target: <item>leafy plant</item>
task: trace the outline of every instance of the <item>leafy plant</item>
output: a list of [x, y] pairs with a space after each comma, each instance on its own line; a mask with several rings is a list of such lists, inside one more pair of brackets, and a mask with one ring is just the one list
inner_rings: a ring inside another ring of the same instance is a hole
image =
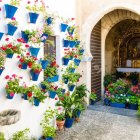
[[123, 95], [113, 96], [113, 95], [109, 97], [109, 100], [114, 103], [126, 103], [126, 95], [121, 94]]
[[129, 96], [128, 98], [128, 102], [131, 104], [138, 104], [138, 97], [136, 96]]
[[6, 59], [6, 55], [4, 51], [0, 50], [0, 68], [4, 68], [5, 61]]
[[57, 113], [56, 118], [57, 121], [64, 121], [65, 119], [65, 113], [61, 112], [63, 113]]
[[95, 90], [92, 90], [90, 95], [90, 99], [94, 101], [98, 98], [97, 97]]
[[109, 84], [111, 84], [113, 81], [112, 75], [105, 75], [104, 80], [104, 87], [107, 88]]
[[17, 6], [19, 6], [21, 1], [22, 0], [10, 0], [10, 5]]
[[18, 24], [18, 23], [14, 17], [10, 20], [9, 20], [8, 24], [15, 26], [19, 25]]
[[0, 140], [5, 140], [4, 133], [0, 132]]
[[41, 64], [34, 63], [31, 68], [32, 71], [36, 73], [40, 73], [42, 71], [42, 67]]
[[140, 99], [138, 99], [138, 109], [137, 113], [140, 117]]
[[11, 140], [29, 140], [30, 139], [29, 134], [30, 131], [27, 127], [25, 130], [19, 131], [13, 134]]

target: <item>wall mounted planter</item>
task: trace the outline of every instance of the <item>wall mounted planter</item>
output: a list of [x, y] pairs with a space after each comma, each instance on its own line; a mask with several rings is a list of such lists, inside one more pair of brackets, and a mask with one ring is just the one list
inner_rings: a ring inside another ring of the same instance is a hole
[[136, 104], [129, 104], [128, 107], [129, 109], [136, 110], [138, 109], [138, 105]]
[[6, 57], [9, 58], [13, 58], [13, 55], [15, 54], [7, 54]]
[[64, 83], [67, 84], [68, 84], [68, 78], [64, 78]]
[[76, 41], [76, 46], [80, 45], [80, 41]]
[[7, 99], [13, 99], [14, 96], [12, 96], [9, 94], [7, 94]]
[[35, 13], [29, 12], [30, 23], [31, 23], [35, 24], [38, 18], [39, 14]]
[[22, 69], [26, 70], [27, 68], [27, 64], [25, 63], [20, 64], [22, 65], [21, 68]]
[[76, 59], [75, 57], [74, 62], [78, 67], [81, 61], [80, 59]]
[[63, 40], [63, 45], [64, 47], [68, 47], [70, 42], [69, 40]]
[[70, 36], [71, 35], [72, 36], [74, 32], [74, 29], [71, 30], [70, 27], [71, 29], [70, 25], [67, 29], [67, 30]]
[[75, 87], [75, 85], [68, 85], [69, 91], [73, 91]]
[[70, 59], [68, 58], [63, 58], [63, 65], [67, 66], [69, 62]]
[[40, 102], [37, 98], [34, 97], [34, 104], [35, 106], [39, 106]]
[[42, 84], [41, 83], [41, 88], [45, 90], [46, 88], [46, 86]]
[[76, 43], [75, 41], [71, 41], [70, 40], [69, 45], [71, 48], [75, 47]]
[[71, 128], [73, 124], [74, 120], [74, 118], [66, 118], [65, 123], [65, 127], [67, 128]]
[[44, 140], [53, 140], [53, 138], [52, 137], [48, 137]]
[[17, 29], [17, 27], [10, 24], [7, 24], [7, 28], [8, 30], [7, 34], [11, 36], [13, 36], [15, 32]]
[[49, 61], [47, 60], [41, 60], [42, 69], [46, 69], [49, 64]]
[[113, 107], [121, 108], [125, 108], [125, 104], [123, 103], [116, 103], [110, 102], [110, 106]]
[[79, 51], [82, 56], [84, 53], [84, 49], [80, 49]]
[[49, 97], [53, 99], [54, 99], [57, 93], [58, 92], [53, 91], [49, 91]]
[[27, 43], [29, 39], [28, 40], [28, 35], [23, 31], [21, 31], [21, 36], [24, 40], [26, 43]]
[[37, 57], [40, 50], [40, 48], [38, 48], [30, 47], [29, 49], [31, 53], [32, 56]]
[[57, 82], [59, 80], [59, 76], [57, 75], [50, 78], [47, 78], [47, 81], [51, 83], [53, 82]]
[[68, 26], [67, 24], [60, 23], [62, 24], [60, 26], [61, 32], [65, 32]]
[[74, 73], [75, 72], [75, 68], [70, 68], [69, 71], [70, 73]]
[[7, 4], [5, 4], [6, 18], [13, 18], [18, 8], [14, 6]]
[[27, 94], [23, 94], [22, 98], [25, 100], [28, 100]]
[[52, 17], [48, 17], [46, 20], [47, 25], [51, 25], [53, 20], [53, 18]]
[[5, 68], [0, 68], [0, 75], [1, 75], [3, 71]]
[[5, 33], [0, 32], [0, 40], [1, 40], [4, 34]]
[[44, 34], [46, 33], [42, 34], [42, 38], [44, 36], [47, 38], [41, 41], [44, 43], [46, 43], [46, 41], [48, 38], [48, 34]]
[[30, 73], [31, 73], [32, 81], [37, 81], [40, 73], [36, 73], [31, 70]]

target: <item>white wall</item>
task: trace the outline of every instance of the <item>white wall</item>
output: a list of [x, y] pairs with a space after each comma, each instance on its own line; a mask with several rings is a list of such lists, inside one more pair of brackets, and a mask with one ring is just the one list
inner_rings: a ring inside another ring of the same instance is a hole
[[[7, 140], [8, 136], [10, 136], [15, 132], [26, 128], [30, 128], [31, 134], [34, 136], [39, 137], [41, 134], [40, 120], [42, 119], [42, 116], [45, 111], [49, 106], [54, 107], [55, 101], [52, 99], [48, 99], [44, 102], [46, 103], [41, 103], [39, 107], [36, 107], [32, 105], [27, 101], [22, 100], [20, 96], [21, 95], [16, 95], [13, 100], [10, 100], [6, 99], [5, 89], [4, 88], [6, 84], [6, 80], [3, 78], [7, 75], [16, 74], [23, 76], [23, 80], [28, 84], [26, 85], [38, 84], [42, 81], [43, 77], [43, 72], [42, 72], [38, 81], [39, 82], [34, 82], [30, 81], [30, 77], [29, 70], [22, 70], [18, 68], [18, 58], [17, 60], [16, 55], [13, 59], [6, 59], [6, 63], [5, 68], [6, 68], [0, 77], [0, 112], [6, 109], [16, 109], [21, 111], [21, 117], [20, 121], [15, 124], [8, 126], [0, 126], [0, 131], [5, 133]], [[75, 0], [72, 0], [68, 2], [65, 0], [45, 0], [46, 4], [50, 7], [49, 10], [50, 11], [57, 13], [57, 14], [66, 18], [71, 17], [69, 18], [75, 17]], [[27, 15], [28, 13], [25, 7], [28, 0], [22, 0], [21, 6], [19, 8], [15, 16], [15, 17], [19, 22], [19, 27], [15, 34], [14, 38], [20, 37], [20, 30], [31, 29], [33, 29], [37, 27], [41, 27], [42, 23], [42, 16], [40, 16], [38, 21], [36, 25], [30, 24], [28, 22], [28, 17]], [[59, 18], [55, 23], [54, 30], [56, 35], [59, 36], [57, 42], [58, 46], [57, 47], [57, 61], [61, 66], [61, 58], [63, 54], [62, 41], [62, 40], [65, 35], [65, 33], [60, 33], [59, 28], [60, 22]], [[6, 21], [5, 16], [4, 3], [8, 3], [10, 1], [8, 0], [4, 0], [4, 1], [0, 3], [0, 7], [2, 7], [2, 12], [0, 12], [0, 18], [1, 22], [0, 27], [0, 32], [4, 32], [5, 33], [7, 32], [6, 27]], [[38, 58], [43, 56], [43, 47], [40, 51]], [[2, 44], [7, 36], [5, 35], [2, 40], [1, 43]], [[31, 0], [29, 1], [33, 1], [35, 0]]]

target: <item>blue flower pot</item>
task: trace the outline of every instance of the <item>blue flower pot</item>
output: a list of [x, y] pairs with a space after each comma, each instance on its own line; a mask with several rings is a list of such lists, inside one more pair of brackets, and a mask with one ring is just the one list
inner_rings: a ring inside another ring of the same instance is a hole
[[44, 33], [44, 35], [43, 33], [41, 37], [45, 36], [47, 38], [41, 41], [44, 43], [46, 43], [46, 39], [47, 40], [49, 35]]
[[8, 32], [7, 34], [11, 36], [13, 36], [15, 32], [17, 29], [17, 27], [10, 24], [7, 24]]
[[136, 104], [129, 104], [128, 107], [130, 109], [137, 110], [138, 109], [138, 105]]
[[49, 64], [49, 61], [45, 60], [41, 60], [42, 69], [46, 69]]
[[74, 28], [73, 30], [70, 30], [70, 25], [67, 29], [68, 33], [72, 36], [74, 32]]
[[1, 68], [3, 69], [0, 69], [0, 75], [1, 75], [3, 71], [5, 68]]
[[45, 90], [46, 88], [46, 86], [42, 84], [41, 83], [41, 88]]
[[38, 48], [30, 47], [29, 49], [31, 53], [32, 56], [37, 57], [40, 50], [40, 48]]
[[44, 140], [53, 140], [53, 138], [52, 137], [48, 137]]
[[14, 96], [10, 96], [10, 94], [7, 94], [7, 99], [13, 99]]
[[46, 21], [46, 22], [48, 25], [52, 24], [53, 18], [49, 17], [48, 17]]
[[64, 47], [68, 47], [70, 42], [69, 40], [63, 40], [63, 45]]
[[76, 46], [80, 45], [80, 41], [76, 41]]
[[93, 105], [95, 104], [95, 101], [94, 100], [90, 100], [90, 104]]
[[74, 57], [70, 56], [69, 60], [73, 60], [73, 58]]
[[104, 104], [106, 105], [110, 105], [110, 101], [106, 98], [104, 100]]
[[6, 57], [9, 58], [13, 58], [13, 55], [15, 54], [7, 54]]
[[78, 67], [79, 65], [81, 61], [82, 60], [76, 59], [74, 59], [74, 62]]
[[6, 18], [13, 18], [18, 8], [14, 6], [7, 4], [5, 4]]
[[35, 106], [39, 106], [40, 102], [37, 98], [34, 97], [34, 104]]
[[81, 111], [77, 111], [76, 114], [76, 118], [79, 118], [81, 114]]
[[21, 69], [27, 69], [27, 64], [26, 63], [22, 63]]
[[70, 73], [74, 73], [75, 71], [75, 69], [74, 68], [70, 68], [69, 71]]
[[37, 81], [40, 73], [36, 73], [31, 70], [30, 72], [32, 77], [32, 81]]
[[64, 83], [67, 84], [68, 84], [68, 78], [64, 78]]
[[82, 56], [84, 53], [84, 49], [82, 49], [80, 50], [79, 51]]
[[65, 123], [65, 127], [67, 128], [71, 128], [73, 124], [74, 120], [74, 118], [66, 118]]
[[38, 18], [39, 14], [35, 13], [29, 12], [30, 23], [31, 23], [35, 24]]
[[53, 91], [49, 91], [49, 97], [53, 99], [54, 99], [57, 93], [58, 92]]
[[27, 34], [23, 31], [21, 31], [21, 35], [25, 42], [27, 43], [29, 39]]
[[4, 34], [5, 33], [0, 32], [0, 40], [1, 40]]
[[110, 102], [110, 106], [113, 107], [121, 108], [125, 108], [125, 104], [123, 103], [116, 103]]
[[59, 76], [57, 75], [51, 78], [47, 78], [47, 81], [51, 83], [53, 82], [57, 82], [59, 80]]
[[69, 62], [70, 59], [68, 58], [63, 58], [63, 65], [67, 66]]
[[61, 91], [62, 93], [66, 93], [64, 92], [67, 90], [63, 89]]
[[75, 86], [76, 85], [68, 85], [69, 91], [73, 91]]
[[71, 48], [75, 47], [76, 43], [75, 41], [70, 41], [69, 45]]
[[23, 94], [23, 96], [22, 96], [24, 100], [28, 100], [27, 94]]
[[60, 28], [61, 28], [61, 32], [65, 32], [68, 26], [69, 25], [61, 23]]

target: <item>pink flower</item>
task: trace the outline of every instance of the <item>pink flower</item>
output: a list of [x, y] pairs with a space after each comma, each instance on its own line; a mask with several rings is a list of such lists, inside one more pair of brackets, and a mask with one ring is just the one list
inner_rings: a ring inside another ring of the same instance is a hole
[[14, 96], [14, 92], [11, 92], [10, 95], [11, 96], [13, 97]]
[[16, 20], [15, 16], [14, 18], [13, 16], [12, 20]]
[[15, 78], [16, 78], [16, 74], [13, 74], [12, 77]]
[[17, 56], [17, 58], [20, 58], [20, 56]]
[[6, 78], [4, 79], [9, 79], [11, 77], [8, 75], [4, 77]]
[[5, 41], [9, 41], [9, 38], [6, 38]]
[[58, 110], [61, 110], [63, 108], [59, 107]]

